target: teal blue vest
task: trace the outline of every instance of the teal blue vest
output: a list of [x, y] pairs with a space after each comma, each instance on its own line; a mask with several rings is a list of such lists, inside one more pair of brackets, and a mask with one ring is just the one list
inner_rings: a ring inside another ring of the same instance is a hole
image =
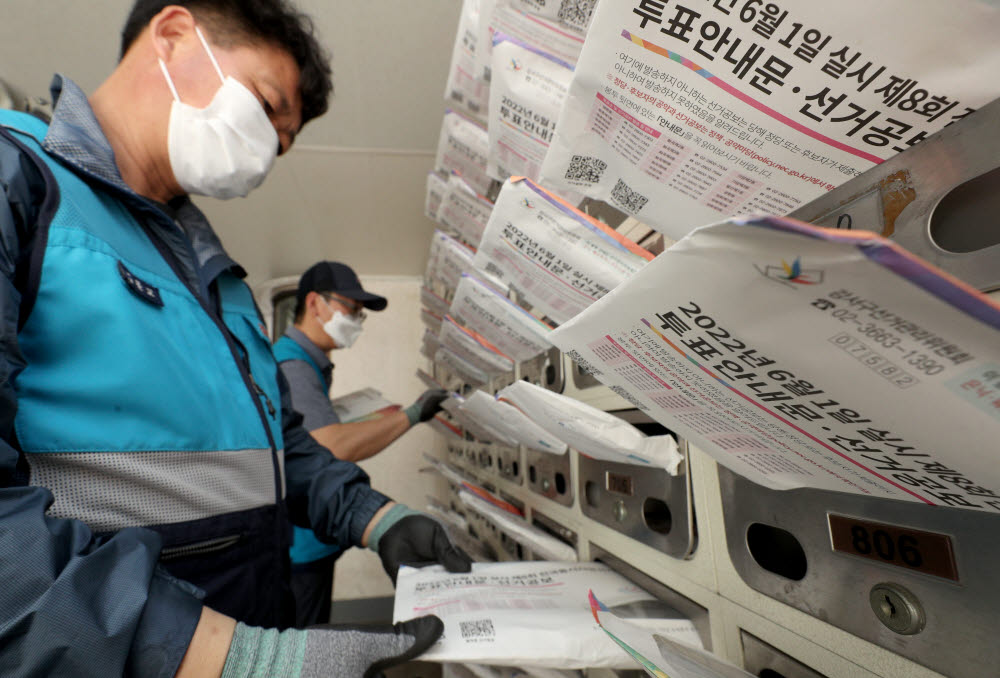
[[[290, 550], [290, 559], [293, 564], [303, 564], [317, 561], [341, 552], [340, 546], [321, 542], [311, 529], [303, 528], [293, 525], [292, 542]], [[314, 369], [321, 384], [326, 384], [323, 372], [305, 349], [292, 339], [283, 335], [274, 345], [273, 349], [276, 359], [280, 363], [292, 360], [303, 360]]]
[[99, 533], [134, 526], [176, 525], [275, 505], [283, 499], [281, 414], [276, 362], [248, 286], [228, 271], [217, 277], [221, 321], [207, 311], [171, 267], [170, 257], [144, 229], [169, 228], [169, 222], [142, 225], [112, 193], [117, 189], [91, 185], [47, 153], [38, 142], [46, 133], [47, 125], [29, 116], [0, 110], [0, 122], [43, 161], [58, 183], [59, 204], [49, 224], [41, 224], [35, 247], [44, 247], [44, 258], [34, 277], [38, 295], [18, 338], [27, 366], [15, 379], [18, 404], [15, 434], [31, 468], [30, 484], [46, 486], [56, 497], [49, 514], [83, 520]]

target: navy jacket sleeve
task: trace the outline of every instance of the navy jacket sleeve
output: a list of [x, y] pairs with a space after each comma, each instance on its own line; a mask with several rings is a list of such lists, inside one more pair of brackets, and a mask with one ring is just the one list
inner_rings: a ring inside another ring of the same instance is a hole
[[124, 529], [110, 538], [96, 539], [87, 526], [79, 521], [49, 518], [45, 513], [54, 499], [48, 489], [27, 486], [27, 469], [16, 445], [14, 423], [18, 403], [13, 381], [25, 366], [17, 335], [21, 297], [15, 279], [19, 264], [27, 252], [34, 229], [39, 194], [45, 194], [45, 185], [40, 171], [12, 142], [0, 136], [0, 583], [0, 675], [7, 677], [34, 676], [98, 677], [124, 675], [167, 677], [175, 674], [199, 619], [201, 605], [193, 588], [170, 577], [156, 567], [161, 539], [152, 531], [136, 528]]
[[338, 459], [325, 447], [319, 444], [302, 426], [302, 417], [293, 407], [288, 383], [280, 368], [277, 372], [281, 391], [284, 441], [285, 445], [286, 499], [292, 522], [302, 527], [311, 527], [322, 542], [360, 546], [363, 533], [372, 516], [390, 499], [371, 488], [367, 474], [356, 464]]

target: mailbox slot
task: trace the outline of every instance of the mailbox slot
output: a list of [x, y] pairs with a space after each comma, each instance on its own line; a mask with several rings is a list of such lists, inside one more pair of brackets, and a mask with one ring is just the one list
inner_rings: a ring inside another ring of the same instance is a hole
[[628, 563], [595, 545], [591, 544], [591, 552], [593, 559], [603, 563], [652, 595], [675, 609], [692, 620], [706, 651], [712, 652], [711, 630], [709, 613], [707, 609], [683, 595], [651, 577]]
[[828, 678], [823, 674], [819, 673], [744, 630], [741, 630], [741, 643], [743, 647], [744, 663], [745, 670], [761, 678]]

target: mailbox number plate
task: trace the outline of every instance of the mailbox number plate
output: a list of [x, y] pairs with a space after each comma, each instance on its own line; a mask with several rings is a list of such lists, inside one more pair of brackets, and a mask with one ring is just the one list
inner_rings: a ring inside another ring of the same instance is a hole
[[867, 521], [828, 513], [832, 546], [833, 550], [955, 581], [959, 580], [951, 539], [946, 535]]
[[616, 474], [610, 472], [606, 472], [606, 489], [610, 492], [628, 496], [634, 496], [633, 480], [631, 476]]

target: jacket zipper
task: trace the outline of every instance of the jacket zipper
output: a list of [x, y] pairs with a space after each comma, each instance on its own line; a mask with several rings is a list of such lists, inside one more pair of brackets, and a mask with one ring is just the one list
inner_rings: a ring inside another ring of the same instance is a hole
[[163, 548], [160, 553], [160, 561], [167, 561], [197, 555], [203, 555], [220, 551], [230, 548], [242, 540], [243, 536], [242, 534], [228, 536], [211, 539], [200, 542], [180, 546]]
[[[277, 455], [277, 446], [265, 414], [264, 408], [258, 395], [262, 390], [254, 381], [247, 363], [248, 359], [245, 355], [238, 356], [236, 346], [239, 342], [222, 320], [214, 312], [198, 291], [193, 288], [179, 269], [180, 265], [173, 253], [143, 219], [137, 218], [136, 221], [146, 234], [179, 280], [189, 291], [223, 336], [254, 404], [271, 449], [276, 503], [281, 501], [283, 494], [281, 484], [281, 473]], [[110, 188], [117, 194], [123, 195], [127, 204], [131, 204], [154, 219], [162, 220], [161, 212], [141, 203], [136, 206], [134, 200], [111, 183], [98, 179], [101, 183]], [[171, 219], [170, 228], [178, 228]], [[275, 409], [273, 403], [269, 403], [271, 411]]]

